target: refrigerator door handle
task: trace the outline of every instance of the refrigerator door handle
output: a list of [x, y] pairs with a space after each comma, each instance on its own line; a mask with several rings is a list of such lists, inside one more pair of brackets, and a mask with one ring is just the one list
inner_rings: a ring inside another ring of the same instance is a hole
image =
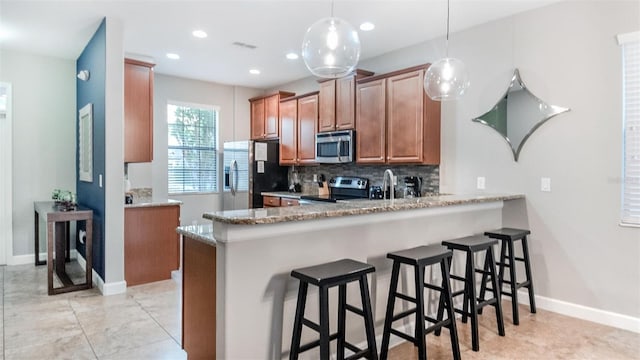
[[[236, 160], [232, 160], [230, 166], [229, 185], [232, 196], [236, 194], [235, 184], [238, 179], [238, 175], [237, 162]], [[236, 177], [234, 180], [234, 176]]]

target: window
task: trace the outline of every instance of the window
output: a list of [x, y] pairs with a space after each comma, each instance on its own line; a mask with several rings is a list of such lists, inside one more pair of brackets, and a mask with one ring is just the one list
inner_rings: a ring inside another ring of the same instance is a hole
[[624, 141], [623, 154], [624, 158], [623, 167], [622, 212], [622, 225], [640, 226], [640, 32], [626, 34], [618, 35], [618, 42], [622, 46], [623, 58], [623, 101]]
[[218, 110], [215, 106], [190, 104], [169, 103], [167, 107], [168, 137], [168, 190], [169, 194], [203, 193], [216, 192], [218, 188], [217, 183], [217, 136]]

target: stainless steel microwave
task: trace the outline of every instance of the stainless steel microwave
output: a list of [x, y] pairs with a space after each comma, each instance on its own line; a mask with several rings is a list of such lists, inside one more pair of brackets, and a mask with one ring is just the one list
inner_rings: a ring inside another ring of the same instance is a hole
[[325, 132], [316, 134], [316, 163], [346, 163], [354, 161], [354, 148], [355, 132], [352, 130], [342, 130], [344, 131]]

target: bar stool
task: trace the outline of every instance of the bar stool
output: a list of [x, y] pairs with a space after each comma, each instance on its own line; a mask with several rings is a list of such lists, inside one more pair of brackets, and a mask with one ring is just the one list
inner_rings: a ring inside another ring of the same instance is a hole
[[[369, 359], [377, 359], [377, 350], [375, 340], [374, 326], [367, 279], [367, 274], [376, 271], [373, 266], [350, 259], [343, 259], [337, 261], [304, 268], [296, 269], [291, 272], [291, 276], [300, 280], [290, 355], [290, 359], [298, 359], [299, 354], [315, 347], [320, 346], [320, 359], [329, 359], [330, 353], [329, 343], [333, 340], [337, 340], [337, 359], [341, 360], [345, 359], [345, 348], [355, 353], [348, 358], [355, 359], [365, 357]], [[347, 342], [345, 338], [345, 327], [346, 309], [364, 318], [367, 348], [363, 350]], [[308, 284], [319, 286], [319, 325], [304, 317]], [[333, 334], [329, 334], [329, 314], [328, 289], [335, 286], [339, 287], [338, 322], [338, 331]], [[346, 293], [347, 283], [359, 281], [363, 309], [359, 309], [346, 303]], [[319, 333], [319, 340], [300, 346], [302, 328], [303, 324]]]
[[[478, 235], [444, 241], [441, 244], [452, 250], [464, 251], [466, 255], [465, 277], [450, 275], [451, 279], [464, 282], [464, 289], [452, 293], [453, 297], [464, 295], [462, 309], [455, 309], [455, 311], [462, 314], [462, 322], [467, 323], [467, 317], [471, 317], [472, 349], [479, 352], [478, 319], [478, 315], [483, 307], [489, 305], [494, 306], [496, 313], [496, 318], [499, 336], [505, 335], [503, 318], [500, 297], [500, 291], [497, 279], [495, 261], [493, 250], [493, 245], [497, 244], [497, 240]], [[476, 273], [480, 273], [484, 276], [489, 276], [492, 284], [492, 289], [493, 297], [489, 299], [484, 299], [484, 293], [481, 298], [476, 297]], [[475, 254], [485, 252], [485, 261], [483, 269], [476, 268], [475, 261]], [[438, 319], [441, 319], [443, 314], [442, 303], [438, 311]]]
[[[460, 353], [453, 306], [449, 275], [452, 252], [439, 244], [423, 246], [387, 254], [387, 257], [393, 260], [392, 274], [384, 326], [380, 359], [387, 360], [390, 335], [393, 334], [411, 342], [418, 347], [419, 359], [427, 359], [425, 335], [436, 330], [438, 335], [442, 327], [448, 328], [450, 333], [452, 350], [454, 359], [460, 359]], [[437, 319], [425, 315], [423, 288], [440, 291], [439, 306], [447, 309], [447, 319], [442, 321], [442, 316]], [[416, 296], [415, 298], [397, 292], [399, 272], [401, 263], [414, 267]], [[411, 336], [392, 328], [392, 323], [414, 313], [416, 317], [415, 335]], [[433, 265], [438, 263], [440, 264], [443, 281], [441, 287], [425, 283], [424, 278], [425, 267]], [[417, 306], [394, 316], [394, 308], [396, 298], [411, 302]], [[425, 320], [433, 324], [425, 329]], [[422, 323], [418, 319], [423, 319]]]
[[[501, 251], [500, 260], [498, 264], [499, 268], [498, 277], [498, 285], [502, 294], [511, 297], [513, 318], [513, 324], [519, 325], [519, 320], [517, 290], [522, 287], [527, 288], [529, 297], [530, 313], [536, 313], [536, 310], [529, 255], [527, 240], [527, 235], [531, 234], [530, 230], [507, 228], [502, 228], [496, 230], [484, 232], [484, 235], [501, 241]], [[526, 278], [525, 282], [517, 283], [515, 260], [524, 263]], [[516, 257], [514, 251], [514, 242], [520, 240], [524, 257]], [[486, 288], [486, 276], [483, 276], [483, 286], [481, 290], [481, 298]], [[504, 283], [510, 284], [510, 292], [504, 292], [502, 289]], [[508, 280], [504, 279], [504, 267], [509, 267]]]

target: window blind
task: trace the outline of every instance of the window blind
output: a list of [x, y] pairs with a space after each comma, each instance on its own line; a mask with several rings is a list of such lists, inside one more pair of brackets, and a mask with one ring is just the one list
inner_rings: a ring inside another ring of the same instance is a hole
[[624, 157], [623, 168], [622, 213], [622, 224], [640, 225], [640, 31], [635, 33], [619, 35], [618, 40], [622, 47], [623, 57], [623, 100], [624, 142], [623, 153]]
[[168, 130], [168, 192], [171, 194], [217, 192], [217, 133], [218, 111], [211, 106], [169, 104], [167, 108]]

